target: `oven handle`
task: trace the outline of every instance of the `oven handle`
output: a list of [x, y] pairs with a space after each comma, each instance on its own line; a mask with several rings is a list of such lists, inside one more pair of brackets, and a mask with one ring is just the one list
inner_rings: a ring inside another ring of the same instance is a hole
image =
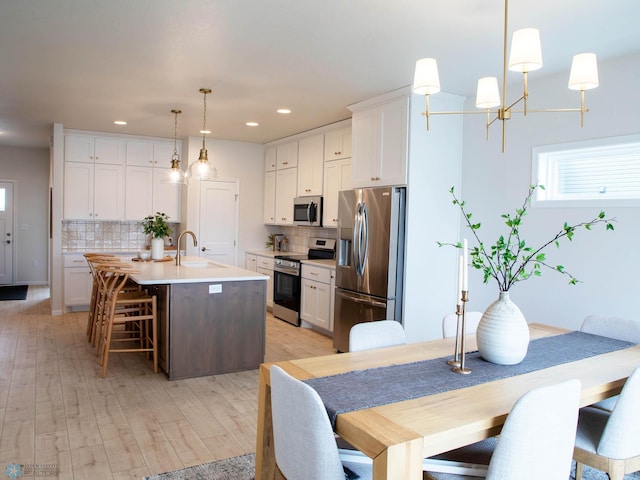
[[343, 298], [344, 298], [353, 302], [369, 306], [384, 308], [388, 305], [383, 302], [368, 299], [341, 291], [337, 291], [336, 294]]
[[291, 269], [280, 267], [274, 267], [274, 272], [295, 277], [299, 277], [299, 271], [295, 269]]

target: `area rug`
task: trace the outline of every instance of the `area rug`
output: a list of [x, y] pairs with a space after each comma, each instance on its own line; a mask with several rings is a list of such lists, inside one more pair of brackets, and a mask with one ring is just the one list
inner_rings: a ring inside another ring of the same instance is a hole
[[[253, 480], [255, 471], [255, 454], [251, 453], [246, 455], [235, 457], [170, 472], [155, 475], [143, 478], [143, 480]], [[607, 475], [600, 471], [584, 466], [582, 480], [608, 480]], [[640, 472], [625, 475], [624, 480], [640, 480]], [[575, 461], [571, 470], [571, 475], [568, 480], [575, 480]], [[458, 479], [458, 476], [448, 475], [453, 480]]]
[[205, 464], [169, 472], [146, 477], [142, 480], [253, 480], [255, 472], [255, 454], [252, 453], [244, 455], [225, 459]]
[[11, 285], [7, 286], [0, 286], [0, 301], [13, 300], [25, 300], [27, 296], [28, 289], [28, 285]]

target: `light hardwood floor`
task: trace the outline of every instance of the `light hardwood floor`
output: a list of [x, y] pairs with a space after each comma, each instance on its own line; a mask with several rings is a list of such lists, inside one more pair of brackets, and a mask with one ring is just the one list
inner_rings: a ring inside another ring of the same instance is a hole
[[[258, 377], [258, 370], [169, 382], [163, 373], [153, 374], [151, 364], [142, 354], [114, 354], [110, 360], [107, 379], [101, 379], [96, 357], [85, 338], [86, 312], [69, 313], [62, 316], [50, 316], [49, 288], [30, 286], [27, 301], [0, 301], [0, 472], [10, 463], [27, 464], [54, 464], [59, 467], [59, 479], [139, 479], [143, 476], [177, 469], [255, 451]], [[268, 315], [266, 362], [333, 354], [331, 339], [315, 332], [291, 326]]]

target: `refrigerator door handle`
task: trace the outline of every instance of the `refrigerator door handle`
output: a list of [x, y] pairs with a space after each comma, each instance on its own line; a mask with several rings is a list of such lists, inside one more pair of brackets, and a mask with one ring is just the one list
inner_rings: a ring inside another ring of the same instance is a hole
[[368, 235], [369, 231], [368, 212], [366, 203], [362, 203], [362, 235], [364, 239], [361, 257], [361, 276], [363, 276], [365, 267], [367, 263], [368, 257], [369, 236]]
[[367, 299], [363, 298], [359, 296], [355, 296], [345, 292], [337, 291], [336, 294], [352, 302], [375, 307], [386, 308], [387, 304], [379, 301]]
[[359, 265], [358, 242], [358, 231], [359, 223], [360, 203], [358, 203], [354, 217], [351, 248], [352, 259], [353, 265], [357, 275], [359, 271]]

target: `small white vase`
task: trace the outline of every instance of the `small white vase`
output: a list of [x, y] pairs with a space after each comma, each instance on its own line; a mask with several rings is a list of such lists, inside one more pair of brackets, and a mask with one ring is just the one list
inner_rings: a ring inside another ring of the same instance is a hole
[[155, 237], [151, 239], [151, 259], [156, 260], [160, 260], [164, 258], [164, 240], [162, 237], [158, 238]]
[[490, 305], [484, 313], [479, 323], [476, 334], [478, 349], [481, 356], [489, 362], [502, 365], [514, 365], [520, 363], [525, 357], [528, 349], [529, 339], [529, 330], [527, 322], [519, 308], [510, 300], [508, 291], [500, 293], [498, 299]]

